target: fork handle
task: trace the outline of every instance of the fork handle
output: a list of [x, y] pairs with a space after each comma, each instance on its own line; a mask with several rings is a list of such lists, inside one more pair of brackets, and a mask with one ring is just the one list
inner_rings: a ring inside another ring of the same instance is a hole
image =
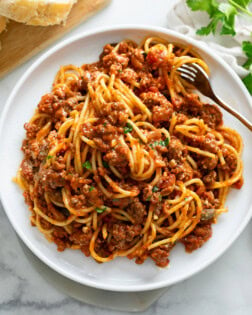
[[232, 108], [226, 104], [222, 101], [213, 93], [214, 94], [210, 97], [225, 110], [234, 116], [242, 123], [251, 131], [252, 131], [252, 123], [248, 120], [242, 115]]

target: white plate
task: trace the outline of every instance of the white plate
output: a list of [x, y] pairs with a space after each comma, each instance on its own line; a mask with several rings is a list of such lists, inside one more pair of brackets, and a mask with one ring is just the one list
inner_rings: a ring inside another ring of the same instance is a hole
[[1, 141], [0, 156], [0, 176], [1, 197], [5, 210], [15, 230], [28, 247], [46, 264], [63, 275], [82, 284], [103, 289], [117, 291], [141, 291], [159, 288], [170, 285], [187, 278], [206, 267], [222, 254], [232, 243], [236, 239], [250, 219], [252, 212], [252, 195], [251, 191], [252, 183], [252, 169], [251, 162], [252, 142], [251, 133], [247, 130], [237, 121], [229, 115], [224, 113], [225, 123], [239, 131], [243, 138], [245, 147], [243, 156], [245, 184], [241, 190], [232, 190], [228, 197], [229, 213], [221, 216], [218, 222], [213, 228], [213, 237], [200, 249], [191, 254], [186, 254], [182, 245], [176, 245], [170, 256], [170, 268], [163, 269], [157, 268], [151, 260], [147, 260], [143, 265], [138, 265], [125, 258], [117, 258], [111, 262], [103, 264], [98, 264], [90, 258], [86, 258], [80, 251], [68, 250], [62, 253], [57, 252], [55, 244], [49, 243], [37, 229], [30, 226], [28, 208], [25, 204], [21, 191], [11, 180], [15, 175], [22, 157], [20, 149], [22, 140], [25, 134], [23, 128], [24, 123], [31, 117], [42, 95], [49, 91], [54, 77], [60, 65], [71, 64], [79, 65], [96, 61], [106, 43], [116, 42], [126, 38], [130, 38], [137, 41], [148, 35], [157, 35], [176, 42], [188, 43], [196, 47], [210, 67], [213, 86], [215, 91], [226, 101], [251, 120], [252, 116], [252, 109], [250, 97], [236, 74], [219, 58], [211, 51], [204, 51], [194, 41], [176, 33], [161, 28], [140, 26], [119, 26], [79, 35], [65, 41], [51, 49], [35, 62], [22, 77], [13, 90], [6, 104], [0, 123], [0, 137]]

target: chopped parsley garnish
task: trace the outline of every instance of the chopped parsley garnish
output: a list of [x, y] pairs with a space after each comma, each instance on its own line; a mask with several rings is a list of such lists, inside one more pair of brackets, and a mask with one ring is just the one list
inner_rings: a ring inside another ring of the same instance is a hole
[[153, 186], [152, 191], [152, 192], [156, 192], [160, 189], [156, 186]]
[[249, 74], [245, 77], [242, 80], [245, 85], [252, 96], [252, 42], [247, 41], [243, 41], [242, 44], [242, 48], [248, 59], [247, 60], [243, 65], [244, 68], [248, 70], [249, 70]]
[[[248, 19], [252, 17], [252, 12], [251, 8], [252, 0], [229, 0], [225, 1], [209, 0], [187, 0], [186, 2], [189, 8], [193, 11], [205, 11], [209, 16], [209, 24], [200, 28], [196, 31], [197, 35], [206, 36], [210, 34], [216, 34], [216, 32], [220, 31], [220, 35], [226, 35], [235, 36], [238, 28], [236, 29], [237, 26], [235, 22], [236, 16], [241, 16]], [[243, 66], [246, 69], [250, 71], [242, 80], [245, 85], [252, 96], [252, 43], [249, 39], [249, 41], [242, 41], [242, 49], [248, 59]]]
[[109, 168], [109, 164], [105, 161], [102, 162], [102, 163], [105, 168]]
[[120, 73], [122, 73], [122, 70], [120, 69], [117, 71]]
[[93, 191], [95, 187], [94, 186], [90, 186], [89, 191], [89, 192]]
[[151, 197], [151, 195], [147, 197], [146, 200], [146, 201], [150, 201]]
[[48, 155], [47, 158], [48, 161], [50, 159], [54, 157], [50, 155]]
[[103, 125], [105, 128], [107, 124], [107, 122], [104, 122]]
[[150, 144], [149, 146], [153, 149], [157, 146], [159, 145], [162, 146], [168, 146], [169, 144], [169, 139], [167, 138], [164, 140], [157, 141], [157, 140]]
[[133, 129], [133, 128], [128, 122], [124, 128], [124, 134], [126, 134], [132, 131]]
[[159, 197], [159, 201], [162, 201], [162, 195], [160, 193]]
[[106, 211], [107, 207], [103, 207], [101, 208], [97, 207], [94, 209], [98, 212], [96, 213], [104, 213], [102, 212]]
[[90, 162], [88, 161], [87, 161], [83, 163], [82, 166], [82, 167], [87, 169], [90, 170], [92, 169], [92, 166]]

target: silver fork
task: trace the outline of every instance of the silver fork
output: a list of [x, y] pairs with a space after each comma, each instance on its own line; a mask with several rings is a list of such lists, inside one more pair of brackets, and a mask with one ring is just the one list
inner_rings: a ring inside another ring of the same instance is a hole
[[249, 121], [243, 116], [231, 107], [225, 103], [218, 97], [214, 93], [209, 81], [209, 78], [206, 72], [198, 65], [194, 63], [189, 63], [191, 64], [183, 64], [180, 68], [176, 69], [180, 72], [180, 76], [185, 80], [192, 85], [204, 95], [210, 98], [214, 101], [225, 110], [237, 118], [241, 122], [251, 131], [252, 131], [252, 123]]

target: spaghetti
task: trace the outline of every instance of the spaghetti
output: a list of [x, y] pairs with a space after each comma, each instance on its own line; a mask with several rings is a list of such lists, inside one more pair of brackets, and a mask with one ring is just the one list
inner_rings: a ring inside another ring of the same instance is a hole
[[59, 251], [69, 248], [81, 250], [86, 256], [90, 255], [98, 262], [107, 262], [118, 256], [126, 256], [140, 264], [148, 257], [152, 258], [159, 267], [167, 266], [169, 252], [178, 241], [183, 242], [188, 253], [200, 247], [211, 237], [211, 226], [220, 214], [227, 211], [225, 201], [230, 187], [240, 188], [242, 184], [241, 138], [237, 132], [222, 125], [222, 112], [214, 105], [203, 103], [197, 95], [192, 93], [192, 87], [179, 76], [178, 68], [185, 63], [197, 63], [209, 74], [208, 66], [192, 48], [169, 42], [160, 38], [148, 37], [139, 46], [129, 39], [116, 44], [109, 44], [105, 46], [98, 62], [77, 67], [73, 65], [62, 66], [55, 78], [51, 92], [43, 96], [30, 122], [25, 124], [26, 134], [22, 147], [24, 157], [15, 180], [24, 191], [25, 200], [31, 212], [30, 220], [48, 240], [56, 243]]

